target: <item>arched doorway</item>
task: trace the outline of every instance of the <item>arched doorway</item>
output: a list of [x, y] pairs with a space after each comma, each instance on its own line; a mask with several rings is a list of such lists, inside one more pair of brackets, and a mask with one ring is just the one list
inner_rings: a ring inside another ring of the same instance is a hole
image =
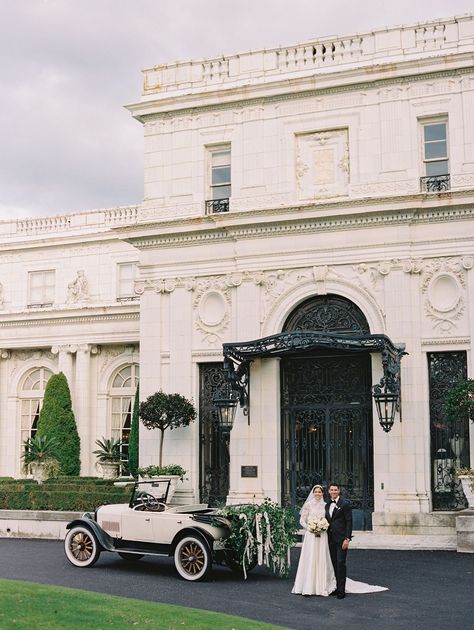
[[[373, 506], [373, 454], [372, 431], [371, 364], [369, 351], [352, 352], [327, 347], [312, 349], [283, 357], [281, 363], [282, 470], [282, 503], [289, 505], [300, 505], [307, 496], [312, 486], [317, 483], [326, 485], [332, 481], [340, 483], [344, 496], [353, 501], [354, 526], [359, 529], [370, 529]], [[314, 331], [356, 336], [370, 334], [368, 322], [361, 310], [348, 299], [336, 295], [314, 296], [301, 304], [290, 314], [282, 332]]]

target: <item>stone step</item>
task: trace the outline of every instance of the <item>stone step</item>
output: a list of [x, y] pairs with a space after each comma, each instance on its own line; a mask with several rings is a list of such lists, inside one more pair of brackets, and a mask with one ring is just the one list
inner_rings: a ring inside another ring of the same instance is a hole
[[[371, 531], [354, 531], [351, 543], [351, 549], [366, 549], [421, 550], [449, 550], [456, 551], [457, 543], [457, 538], [456, 533], [441, 534], [433, 535], [417, 535], [383, 534], [375, 533]], [[304, 529], [297, 532], [302, 535], [304, 534]], [[303, 544], [299, 541], [296, 546], [299, 547]]]

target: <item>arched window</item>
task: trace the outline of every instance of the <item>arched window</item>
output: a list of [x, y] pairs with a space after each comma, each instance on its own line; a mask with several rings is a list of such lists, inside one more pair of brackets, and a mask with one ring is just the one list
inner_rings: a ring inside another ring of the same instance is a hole
[[109, 394], [111, 402], [110, 406], [111, 412], [111, 436], [123, 442], [121, 449], [123, 458], [127, 460], [128, 450], [128, 444], [132, 418], [134, 401], [136, 390], [139, 380], [139, 366], [136, 364], [129, 364], [119, 369], [113, 378]]
[[36, 434], [46, 384], [53, 373], [47, 368], [42, 367], [34, 369], [28, 373], [24, 379], [20, 388], [21, 428], [21, 443]]

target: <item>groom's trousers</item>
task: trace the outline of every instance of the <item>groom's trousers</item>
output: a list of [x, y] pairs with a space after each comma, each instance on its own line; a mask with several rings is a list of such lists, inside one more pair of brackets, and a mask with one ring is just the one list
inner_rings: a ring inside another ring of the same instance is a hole
[[347, 550], [342, 550], [342, 543], [337, 543], [330, 540], [329, 543], [329, 547], [331, 559], [335, 573], [337, 586], [336, 587], [337, 592], [342, 594], [345, 593], [346, 575], [346, 562]]

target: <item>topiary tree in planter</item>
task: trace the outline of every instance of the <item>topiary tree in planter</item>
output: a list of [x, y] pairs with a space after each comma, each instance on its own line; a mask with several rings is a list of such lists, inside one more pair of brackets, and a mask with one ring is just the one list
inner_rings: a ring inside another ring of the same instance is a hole
[[128, 444], [128, 464], [129, 472], [132, 476], [136, 477], [138, 473], [139, 455], [139, 386], [137, 386], [134, 402], [132, 418]]
[[167, 429], [172, 429], [183, 426], [187, 426], [196, 418], [196, 410], [192, 402], [179, 394], [167, 394], [160, 390], [146, 399], [139, 407], [139, 414], [144, 426], [148, 429], [158, 429], [160, 433], [159, 462], [159, 466], [162, 466], [162, 461], [164, 434]]
[[52, 455], [58, 462], [60, 469], [60, 474], [68, 476], [75, 476], [80, 474], [80, 441], [72, 407], [70, 390], [65, 375], [61, 373], [51, 376], [46, 386], [43, 403], [38, 424], [37, 435], [56, 439], [56, 445], [53, 450]]

